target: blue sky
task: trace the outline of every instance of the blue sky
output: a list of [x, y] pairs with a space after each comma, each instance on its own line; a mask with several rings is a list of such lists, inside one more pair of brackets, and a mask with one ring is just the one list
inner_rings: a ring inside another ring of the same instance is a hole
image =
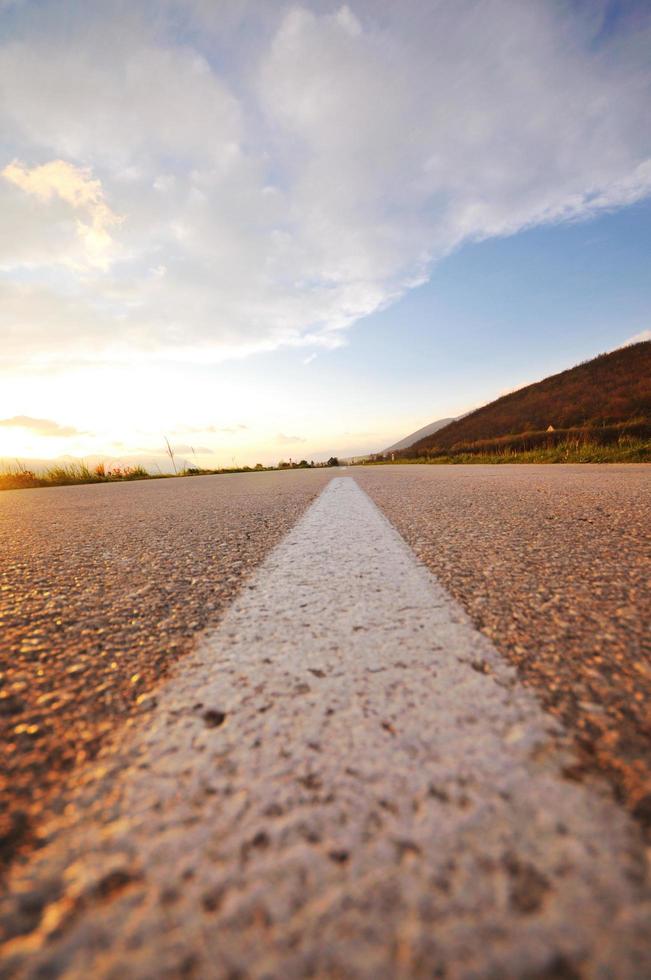
[[[320, 353], [306, 366], [303, 350], [257, 356], [246, 368], [234, 366], [244, 382], [251, 368], [262, 379], [271, 377], [279, 391], [288, 386], [299, 393], [305, 411], [329, 410], [343, 400], [350, 408], [350, 419], [369, 418], [367, 427], [350, 425], [355, 438], [351, 453], [377, 449], [436, 418], [459, 414], [495, 398], [504, 391], [535, 381], [619, 346], [635, 337], [651, 339], [651, 202], [646, 201], [588, 220], [533, 229], [508, 237], [465, 246], [435, 266], [430, 280], [384, 311], [360, 320], [349, 333], [346, 347]], [[394, 425], [384, 433], [374, 428], [368, 410], [396, 416]], [[230, 365], [206, 372], [216, 383], [234, 368]]]
[[290, 4], [273, 0], [102, 0], [0, 0], [0, 373], [0, 456], [157, 456], [165, 433], [182, 454], [194, 451], [202, 463], [273, 461], [281, 457], [345, 455], [378, 449], [435, 418], [463, 412], [509, 390], [626, 342], [650, 329], [651, 145], [651, 8], [647, 2], [596, 0], [487, 0], [306, 2]]
[[359, 323], [351, 337], [351, 349], [345, 360], [352, 376], [363, 373], [366, 364], [383, 385], [397, 384], [402, 399], [420, 407], [424, 424], [434, 408], [440, 408], [443, 415], [463, 411], [496, 396], [502, 390], [536, 380], [618, 346], [651, 327], [651, 204], [644, 202], [592, 220], [528, 230], [511, 237], [466, 246], [436, 266], [428, 283], [410, 293], [394, 306]]

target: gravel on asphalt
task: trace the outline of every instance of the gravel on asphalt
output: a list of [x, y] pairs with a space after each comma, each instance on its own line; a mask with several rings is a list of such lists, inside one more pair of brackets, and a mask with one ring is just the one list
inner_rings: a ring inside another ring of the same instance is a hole
[[113, 732], [152, 707], [152, 688], [193, 645], [195, 634], [217, 622], [250, 572], [291, 527], [332, 476], [332, 470], [275, 472], [4, 492], [0, 498], [0, 735], [4, 744], [0, 788], [0, 870], [16, 858], [25, 858], [39, 842], [39, 827], [47, 816], [62, 809], [80, 766], [94, 757]]
[[416, 552], [506, 658], [518, 668], [519, 676], [576, 737], [582, 762], [573, 775], [580, 780], [584, 772], [599, 770], [608, 777], [617, 795], [649, 831], [651, 811], [651, 465], [530, 465], [468, 466], [398, 465], [357, 467], [349, 471], [394, 524]]
[[59, 819], [48, 824], [47, 842], [25, 867], [16, 868], [7, 897], [0, 900], [2, 980], [204, 978], [373, 980], [611, 978], [635, 980], [651, 976], [651, 894], [641, 830], [596, 778], [581, 785], [565, 775], [573, 754], [559, 723], [540, 707], [488, 639], [479, 632], [351, 478], [335, 479], [248, 581], [215, 630], [210, 630], [157, 691], [157, 705], [144, 724], [125, 729], [85, 772], [86, 780]]

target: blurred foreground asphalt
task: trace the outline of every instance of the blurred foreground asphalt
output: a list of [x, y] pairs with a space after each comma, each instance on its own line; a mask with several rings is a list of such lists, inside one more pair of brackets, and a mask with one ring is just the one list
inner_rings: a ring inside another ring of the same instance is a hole
[[5, 863], [24, 859], [38, 845], [39, 831], [47, 816], [62, 811], [86, 763], [110, 747], [112, 736], [127, 724], [137, 729], [153, 705], [156, 685], [179, 657], [191, 650], [197, 633], [218, 623], [248, 575], [286, 533], [335, 474], [353, 476], [423, 560], [551, 713], [559, 717], [580, 746], [579, 762], [568, 775], [580, 782], [591, 772], [605, 773], [620, 800], [647, 829], [651, 818], [651, 727], [650, 594], [651, 466], [408, 466], [404, 465], [225, 476], [0, 493], [0, 645], [1, 665], [0, 722], [5, 750], [1, 776], [0, 853]]
[[582, 763], [575, 773], [600, 771], [608, 777], [617, 795], [648, 831], [651, 827], [651, 465], [519, 465], [488, 466], [403, 465], [348, 469], [453, 597], [461, 603], [475, 624], [517, 669], [520, 677], [577, 738]]
[[563, 728], [533, 697], [487, 637], [481, 634], [346, 471], [342, 470], [250, 578], [215, 630], [209, 630], [157, 691], [146, 721], [121, 730], [95, 762], [82, 767], [61, 818], [49, 821], [43, 845], [23, 868], [15, 867], [8, 896], [0, 896], [1, 980], [118, 980], [182, 980], [303, 980], [308, 977], [354, 980], [541, 980], [587, 978], [637, 980], [651, 975], [651, 893], [641, 829], [615, 801], [604, 780], [576, 777], [577, 758]]
[[43, 817], [60, 810], [82, 764], [95, 757], [115, 729], [147, 710], [150, 691], [179, 657], [188, 652], [197, 633], [217, 622], [249, 573], [279, 541], [332, 476], [332, 471], [322, 470], [243, 474], [2, 492], [0, 496], [0, 734], [4, 749], [0, 779], [0, 868], [34, 847]]

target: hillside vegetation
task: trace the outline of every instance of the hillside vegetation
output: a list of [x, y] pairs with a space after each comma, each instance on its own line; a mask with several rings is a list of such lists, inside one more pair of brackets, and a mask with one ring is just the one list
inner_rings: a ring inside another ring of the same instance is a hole
[[564, 444], [622, 445], [627, 441], [646, 442], [651, 436], [651, 341], [645, 341], [605, 354], [504, 396], [421, 439], [400, 454], [405, 457], [447, 455], [459, 453], [516, 452], [555, 447]]

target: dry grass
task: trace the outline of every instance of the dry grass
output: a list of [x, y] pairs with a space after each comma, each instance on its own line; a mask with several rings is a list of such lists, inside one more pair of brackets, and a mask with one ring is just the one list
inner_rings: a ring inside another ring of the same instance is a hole
[[[169, 479], [200, 476], [271, 471], [288, 468], [288, 464], [281, 463], [276, 467], [262, 465], [205, 469], [197, 467], [187, 467], [181, 470], [176, 469], [174, 474], [150, 473], [142, 466], [113, 466], [108, 468], [102, 462], [92, 469], [82, 462], [66, 464], [54, 464], [41, 471], [34, 471], [17, 462], [12, 465], [0, 465], [0, 490], [8, 490], [130, 481], [165, 478]], [[325, 462], [316, 466], [326, 466]], [[301, 468], [292, 464], [292, 468]]]
[[66, 464], [55, 464], [42, 471], [33, 471], [19, 463], [5, 467], [0, 473], [0, 490], [20, 489], [100, 483], [131, 481], [152, 478], [150, 474], [141, 466], [131, 466], [107, 468], [102, 462], [92, 469], [82, 462]]
[[[537, 433], [544, 433], [551, 424], [555, 430], [584, 430], [587, 434], [586, 442], [615, 442], [601, 429], [619, 426], [633, 427], [651, 423], [651, 341], [646, 341], [608, 353], [499, 398], [418, 441], [408, 451], [410, 455], [417, 455], [420, 450], [472, 450], [473, 444], [507, 438], [530, 437]], [[630, 435], [648, 439], [650, 432], [630, 431]], [[524, 444], [522, 450], [538, 447]], [[493, 447], [476, 447], [491, 452]]]
[[[651, 440], [623, 437], [617, 444], [601, 445], [578, 440], [562, 442], [551, 446], [542, 446], [528, 450], [519, 450], [509, 447], [492, 451], [433, 453], [429, 456], [423, 454], [411, 457], [397, 456], [393, 463], [406, 464], [489, 464], [522, 463], [632, 463], [651, 462]], [[389, 464], [392, 460], [385, 459], [375, 461]]]

